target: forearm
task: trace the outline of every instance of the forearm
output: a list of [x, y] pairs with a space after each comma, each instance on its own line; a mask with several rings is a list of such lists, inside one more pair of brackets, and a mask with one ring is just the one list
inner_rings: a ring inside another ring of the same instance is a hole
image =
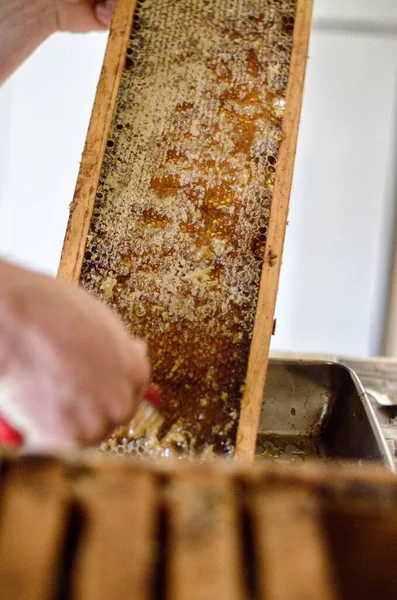
[[0, 85], [47, 37], [56, 31], [56, 19], [53, 4], [50, 0], [0, 0]]

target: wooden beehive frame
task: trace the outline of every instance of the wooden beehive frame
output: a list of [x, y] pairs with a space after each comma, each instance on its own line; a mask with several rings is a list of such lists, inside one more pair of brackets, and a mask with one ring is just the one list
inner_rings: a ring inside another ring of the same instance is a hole
[[[279, 150], [273, 196], [254, 329], [251, 344], [245, 388], [241, 406], [236, 448], [236, 456], [242, 458], [253, 458], [255, 442], [266, 374], [270, 342], [272, 331], [291, 187], [304, 82], [312, 9], [312, 0], [297, 0], [297, 5], [285, 111], [282, 124], [283, 140]], [[117, 99], [117, 95], [125, 59], [125, 54], [133, 21], [136, 0], [117, 0], [108, 44], [90, 123], [68, 225], [58, 275], [75, 282], [79, 280], [104, 154]]]

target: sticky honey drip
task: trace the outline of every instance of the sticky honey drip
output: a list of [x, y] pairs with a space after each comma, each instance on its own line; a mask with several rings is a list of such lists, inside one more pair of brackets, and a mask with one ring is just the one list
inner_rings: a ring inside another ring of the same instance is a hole
[[[148, 339], [155, 382], [163, 392], [165, 417], [162, 433], [177, 429], [178, 435], [168, 442], [175, 450], [201, 452], [209, 448], [228, 455], [233, 453], [241, 397], [247, 366], [279, 148], [292, 41], [295, 0], [145, 0], [138, 3], [115, 112], [100, 179], [81, 278], [82, 285], [104, 300], [120, 314], [132, 334]], [[128, 426], [116, 434], [111, 445], [128, 444]]]

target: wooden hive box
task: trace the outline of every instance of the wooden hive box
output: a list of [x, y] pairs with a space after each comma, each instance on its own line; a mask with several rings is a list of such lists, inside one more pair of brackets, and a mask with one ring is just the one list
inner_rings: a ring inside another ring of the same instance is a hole
[[289, 201], [307, 55], [312, 5], [309, 0], [117, 0], [110, 36], [87, 137], [58, 274], [81, 284], [120, 313], [131, 333], [148, 339], [154, 379], [164, 393], [166, 426], [179, 437], [176, 443], [197, 453], [206, 450], [252, 458], [264, 386]]
[[215, 600], [366, 600], [394, 600], [397, 582], [397, 480], [390, 472], [365, 467], [358, 469], [311, 465], [301, 470], [294, 467], [262, 463], [254, 469], [238, 468], [236, 462], [215, 462], [210, 465], [135, 462], [121, 459], [65, 461], [35, 458], [28, 459], [2, 458], [0, 483], [0, 600]]

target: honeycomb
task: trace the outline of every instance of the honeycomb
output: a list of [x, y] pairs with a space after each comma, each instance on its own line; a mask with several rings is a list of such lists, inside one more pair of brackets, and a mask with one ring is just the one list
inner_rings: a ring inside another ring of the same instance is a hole
[[[199, 453], [210, 447], [215, 453], [232, 455], [252, 334], [280, 141], [294, 25], [296, 0], [140, 0], [137, 5], [116, 106], [97, 193], [81, 277], [82, 285], [117, 311], [132, 334], [148, 339], [154, 382], [163, 391], [165, 420], [158, 438], [174, 430], [175, 434], [167, 443], [172, 450]], [[116, 432], [111, 445], [127, 446], [128, 426]]]

